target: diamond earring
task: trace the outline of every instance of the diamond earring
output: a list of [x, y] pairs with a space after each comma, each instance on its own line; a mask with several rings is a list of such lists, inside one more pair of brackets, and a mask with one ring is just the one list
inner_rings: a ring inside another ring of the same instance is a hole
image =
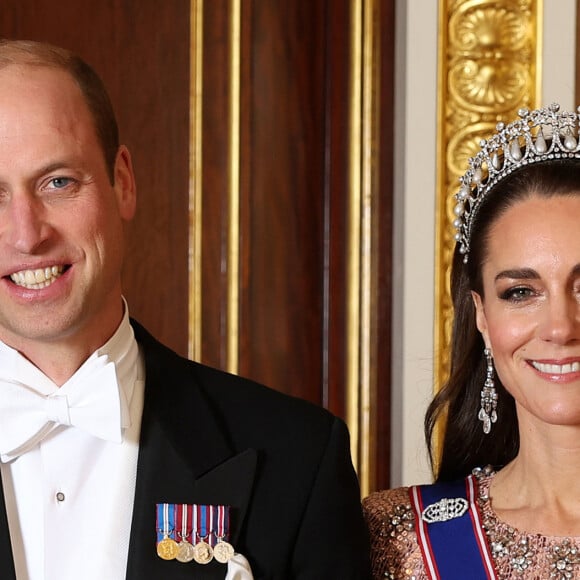
[[493, 423], [497, 422], [497, 403], [498, 397], [493, 379], [494, 373], [493, 361], [490, 349], [485, 348], [484, 353], [486, 360], [486, 379], [481, 394], [481, 405], [478, 416], [478, 419], [483, 422], [483, 430], [485, 434], [489, 434]]

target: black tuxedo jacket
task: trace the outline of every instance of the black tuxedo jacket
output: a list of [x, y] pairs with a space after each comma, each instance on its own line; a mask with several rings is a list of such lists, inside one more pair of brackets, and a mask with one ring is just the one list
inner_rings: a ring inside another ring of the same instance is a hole
[[[136, 337], [145, 356], [146, 382], [133, 516], [126, 580], [224, 579], [226, 566], [215, 561], [207, 565], [163, 560], [156, 555], [156, 503], [222, 503], [231, 506], [231, 544], [250, 561], [255, 578], [315, 580], [365, 579], [370, 577], [367, 532], [361, 513], [358, 483], [350, 459], [347, 429], [341, 421], [322, 409], [241, 378], [183, 359], [156, 341], [133, 320]], [[15, 580], [15, 576], [3, 494], [0, 509], [0, 579]]]

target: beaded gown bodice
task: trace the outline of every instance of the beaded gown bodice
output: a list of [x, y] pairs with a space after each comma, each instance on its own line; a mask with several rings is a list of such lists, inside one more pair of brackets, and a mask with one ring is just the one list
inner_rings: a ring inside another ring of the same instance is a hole
[[[514, 528], [499, 519], [493, 510], [489, 496], [489, 488], [494, 475], [493, 470], [474, 470], [478, 486], [478, 504], [484, 530], [499, 579], [540, 580], [568, 580], [580, 577], [580, 537], [568, 538], [525, 533]], [[428, 580], [416, 536], [414, 518], [407, 486], [395, 489], [376, 492], [363, 500], [363, 507], [371, 538], [371, 555], [373, 579], [402, 580]], [[445, 578], [441, 580], [464, 580]]]

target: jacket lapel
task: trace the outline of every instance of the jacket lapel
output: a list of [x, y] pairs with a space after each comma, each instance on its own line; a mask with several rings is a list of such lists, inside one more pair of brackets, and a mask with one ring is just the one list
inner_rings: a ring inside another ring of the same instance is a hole
[[12, 551], [6, 508], [2, 482], [0, 480], [0, 578], [7, 580], [16, 580], [16, 578]]
[[[235, 547], [246, 512], [253, 484], [257, 458], [256, 450], [247, 450], [237, 455], [233, 452], [217, 422], [210, 406], [190, 374], [188, 365], [170, 351], [161, 346], [136, 325], [135, 332], [145, 354], [146, 368], [145, 400], [142, 423], [136, 487], [126, 580], [158, 579], [173, 580], [192, 578], [225, 578], [226, 566], [213, 562], [205, 566], [194, 563], [187, 564], [163, 560], [157, 556], [155, 544], [155, 516], [157, 503], [218, 504], [231, 506], [231, 542]], [[193, 410], [195, 415], [187, 415], [184, 410]]]

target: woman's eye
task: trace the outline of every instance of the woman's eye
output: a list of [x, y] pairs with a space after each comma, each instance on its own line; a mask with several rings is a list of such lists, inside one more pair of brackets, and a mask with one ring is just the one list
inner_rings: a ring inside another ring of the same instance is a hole
[[506, 290], [499, 295], [502, 300], [512, 301], [516, 302], [525, 300], [534, 295], [534, 291], [530, 288], [526, 287], [514, 287]]

